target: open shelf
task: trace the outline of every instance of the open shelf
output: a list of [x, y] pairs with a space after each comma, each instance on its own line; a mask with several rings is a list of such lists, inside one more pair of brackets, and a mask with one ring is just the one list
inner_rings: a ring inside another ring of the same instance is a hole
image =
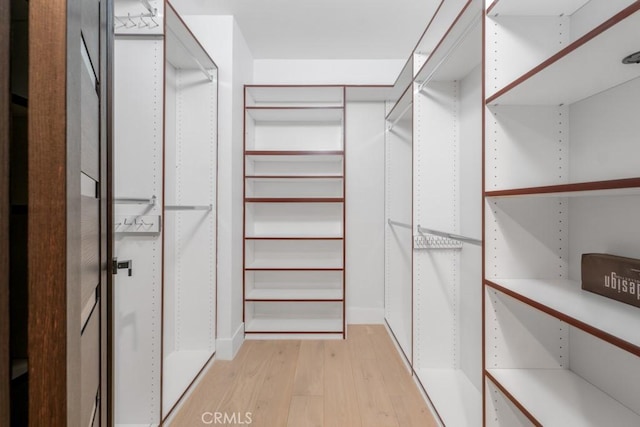
[[489, 369], [486, 374], [488, 378], [516, 403], [524, 407], [533, 419], [531, 421], [538, 425], [563, 427], [570, 426], [605, 426], [628, 427], [640, 425], [640, 416], [613, 399], [602, 391], [572, 372], [565, 369]]
[[321, 180], [336, 179], [343, 179], [343, 175], [319, 174], [317, 175], [246, 175], [245, 179], [249, 180], [258, 181], [262, 181], [266, 182], [272, 180], [283, 180], [290, 181], [301, 180], [303, 181], [317, 179]]
[[343, 240], [343, 237], [333, 237], [311, 236], [301, 236], [295, 235], [297, 236], [292, 236], [270, 237], [245, 237], [245, 240]]
[[272, 176], [282, 178], [291, 177], [302, 179], [305, 177], [314, 177], [316, 176], [342, 178], [344, 177], [343, 165], [343, 151], [321, 152], [304, 152], [298, 151], [290, 152], [265, 151], [257, 152], [253, 152], [248, 152], [245, 161], [245, 176], [250, 177], [254, 176], [267, 177]]
[[339, 240], [247, 240], [245, 244], [245, 266], [246, 270], [265, 269], [339, 269], [343, 267], [343, 242]]
[[617, 196], [640, 195], [640, 178], [623, 179], [567, 184], [552, 185], [548, 186], [520, 188], [501, 190], [486, 191], [484, 196], [489, 197], [532, 196], [563, 197], [578, 197]]
[[513, 279], [494, 279], [485, 283], [488, 286], [525, 303], [563, 321], [628, 351], [640, 357], [640, 319], [637, 308], [582, 290], [580, 282], [571, 280]]
[[343, 237], [343, 220], [344, 202], [336, 203], [246, 203], [245, 208], [245, 237], [286, 237], [290, 236], [301, 237], [311, 236], [316, 237]]
[[486, 103], [490, 105], [550, 105], [571, 104], [636, 78], [640, 76], [640, 67], [622, 64], [622, 58], [639, 50], [640, 32], [640, 3], [636, 2], [605, 22], [501, 89], [488, 96]]
[[281, 85], [263, 86], [245, 85], [244, 188], [244, 276], [243, 287], [245, 333], [261, 339], [261, 334], [339, 334], [344, 337], [344, 286], [345, 144], [345, 86], [291, 86]]
[[487, 13], [492, 16], [503, 15], [517, 15], [534, 16], [549, 15], [556, 16], [572, 14], [591, 0], [539, 0], [533, 1], [511, 0], [495, 0], [487, 10]]
[[324, 333], [343, 333], [342, 302], [303, 301], [285, 302], [252, 302], [246, 301], [245, 316], [247, 325], [245, 329], [246, 333]]
[[214, 79], [213, 71], [217, 70], [217, 66], [196, 38], [170, 3], [168, 3], [165, 9], [166, 31], [167, 33], [165, 38], [166, 46], [167, 61], [178, 69], [205, 70], [210, 80]]
[[245, 88], [247, 107], [263, 106], [278, 107], [302, 107], [306, 106], [323, 107], [340, 107], [344, 104], [343, 97], [344, 90], [342, 86], [329, 86], [323, 85], [317, 86], [297, 85], [277, 86], [268, 86], [246, 85]]
[[286, 289], [254, 289], [246, 293], [245, 298], [246, 301], [329, 301], [338, 302], [342, 301], [342, 289], [294, 289], [288, 288]]
[[412, 113], [411, 109], [413, 101], [413, 91], [412, 93], [413, 84], [409, 84], [405, 89], [401, 96], [394, 105], [386, 117], [386, 121], [394, 123], [404, 120], [410, 120]]
[[340, 124], [343, 118], [344, 111], [342, 107], [246, 107], [247, 115], [257, 122], [303, 122], [308, 123], [312, 122], [335, 123]]
[[163, 362], [163, 414], [167, 414], [178, 401], [182, 395], [188, 388], [191, 383], [212, 356], [212, 352], [208, 351], [193, 351], [184, 350], [180, 351], [175, 351], [165, 356]]
[[284, 319], [270, 318], [255, 318], [250, 321], [245, 329], [245, 333], [249, 334], [282, 333], [298, 333], [302, 334], [311, 333], [319, 333], [342, 334], [342, 319], [310, 318], [303, 319], [297, 318]]
[[258, 270], [254, 271], [245, 271], [245, 300], [296, 300], [300, 301], [309, 300], [330, 300], [339, 301], [343, 299], [343, 283], [344, 279], [342, 270], [333, 271], [329, 270], [321, 271], [316, 270], [312, 271], [272, 270]]
[[344, 198], [333, 198], [328, 197], [324, 198], [245, 198], [245, 202], [250, 203], [340, 203], [344, 202]]
[[437, 411], [444, 424], [448, 426], [482, 426], [482, 394], [473, 385], [462, 371], [457, 369], [421, 369], [415, 371], [418, 379]]
[[317, 176], [309, 177], [301, 176], [303, 177], [271, 177], [249, 178], [245, 179], [245, 197], [250, 198], [283, 198], [287, 199], [306, 198], [336, 199], [343, 198], [343, 189], [344, 185], [342, 177], [321, 177]]
[[481, 62], [482, 51], [479, 47], [479, 41], [482, 35], [482, 26], [479, 19], [482, 12], [481, 2], [473, 1], [467, 3], [460, 13], [455, 19], [432, 53], [428, 57], [416, 75], [415, 80], [418, 84], [433, 81], [450, 81], [462, 79]]
[[344, 155], [344, 150], [245, 150], [245, 155], [250, 156], [340, 156]]

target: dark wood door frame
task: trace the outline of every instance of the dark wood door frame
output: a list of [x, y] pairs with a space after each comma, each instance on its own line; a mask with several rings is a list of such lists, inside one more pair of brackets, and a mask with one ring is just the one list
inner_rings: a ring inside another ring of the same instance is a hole
[[9, 325], [9, 217], [10, 213], [9, 198], [9, 150], [10, 128], [10, 82], [9, 78], [10, 50], [10, 0], [0, 0], [0, 425], [10, 425], [10, 385], [11, 381], [9, 339], [10, 330]]
[[31, 425], [76, 426], [79, 420], [80, 348], [80, 335], [77, 325], [80, 318], [79, 257], [80, 177], [80, 123], [79, 98], [80, 90], [78, 74], [81, 65], [80, 48], [80, 0], [31, 0], [29, 4], [29, 121], [28, 174], [29, 186], [28, 211], [29, 367], [29, 418]]

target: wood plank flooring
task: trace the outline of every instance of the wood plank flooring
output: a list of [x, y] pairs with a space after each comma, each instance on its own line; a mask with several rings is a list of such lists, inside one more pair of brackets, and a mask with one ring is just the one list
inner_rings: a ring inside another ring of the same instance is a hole
[[203, 425], [269, 427], [429, 427], [437, 425], [383, 325], [349, 325], [347, 340], [299, 340], [245, 341], [234, 361], [216, 361], [173, 419], [171, 427], [187, 427]]

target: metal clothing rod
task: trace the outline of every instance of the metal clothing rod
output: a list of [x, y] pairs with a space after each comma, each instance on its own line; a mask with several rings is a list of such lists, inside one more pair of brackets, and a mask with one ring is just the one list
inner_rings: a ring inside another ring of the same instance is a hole
[[176, 40], [178, 40], [181, 45], [182, 45], [186, 52], [188, 52], [200, 70], [211, 83], [214, 79], [214, 77], [212, 73], [208, 70], [205, 67], [200, 61], [197, 57], [186, 45], [181, 38], [174, 34], [174, 36]]
[[435, 230], [424, 228], [419, 225], [417, 226], [418, 233], [424, 233], [438, 236], [443, 237], [462, 242], [480, 246], [482, 245], [482, 241], [480, 240], [467, 237], [463, 236]]
[[165, 210], [177, 211], [182, 210], [196, 210], [211, 211], [212, 209], [212, 205], [165, 205]]
[[156, 197], [155, 195], [150, 198], [130, 198], [126, 197], [120, 198], [114, 198], [113, 201], [114, 203], [127, 204], [144, 204], [155, 205], [156, 203]]
[[410, 229], [414, 228], [412, 226], [408, 224], [395, 221], [388, 219], [388, 224], [392, 226], [398, 226]]
[[399, 115], [390, 125], [388, 129], [388, 130], [392, 130], [395, 126], [409, 110], [410, 109], [412, 108], [413, 104], [413, 102], [412, 102], [407, 105]]
[[469, 32], [478, 24], [474, 18], [471, 22], [463, 32], [463, 33], [456, 41], [453, 47], [449, 49], [448, 53], [441, 59], [437, 65], [429, 75], [423, 80], [414, 94], [421, 92], [426, 84], [430, 81], [433, 76], [444, 62], [446, 62], [453, 53], [464, 41]]

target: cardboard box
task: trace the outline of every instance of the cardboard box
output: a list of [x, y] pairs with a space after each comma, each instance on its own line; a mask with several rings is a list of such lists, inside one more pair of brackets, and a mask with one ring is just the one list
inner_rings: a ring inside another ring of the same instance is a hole
[[622, 257], [606, 254], [582, 254], [582, 289], [625, 303], [638, 307], [640, 307], [640, 260]]

